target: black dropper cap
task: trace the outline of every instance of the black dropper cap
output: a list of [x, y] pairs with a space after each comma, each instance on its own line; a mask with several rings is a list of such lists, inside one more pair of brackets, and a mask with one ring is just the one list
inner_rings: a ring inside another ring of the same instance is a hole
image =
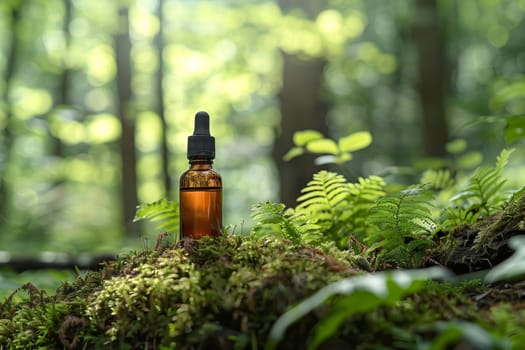
[[193, 135], [189, 136], [188, 137], [187, 156], [189, 160], [190, 159], [201, 157], [205, 157], [211, 159], [215, 159], [215, 141], [214, 137], [210, 135], [209, 126], [209, 117], [208, 113], [204, 111], [201, 111], [195, 114], [195, 123]]

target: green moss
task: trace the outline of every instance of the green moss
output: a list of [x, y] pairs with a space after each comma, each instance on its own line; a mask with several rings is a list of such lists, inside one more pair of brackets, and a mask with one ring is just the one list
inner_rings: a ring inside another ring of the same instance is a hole
[[[29, 349], [43, 346], [53, 348], [132, 348], [142, 349], [148, 346], [155, 348], [175, 346], [179, 347], [208, 346], [219, 348], [228, 342], [242, 344], [253, 341], [261, 346], [273, 322], [291, 305], [330, 282], [359, 273], [352, 265], [353, 257], [327, 246], [326, 253], [318, 249], [298, 245], [276, 238], [259, 238], [252, 236], [229, 235], [218, 238], [182, 242], [177, 248], [132, 254], [108, 265], [101, 272], [93, 272], [59, 288], [54, 297], [29, 295], [29, 300], [19, 303], [5, 302], [2, 307], [2, 319], [0, 323], [0, 343], [8, 347]], [[337, 258], [330, 254], [331, 250]]]
[[432, 259], [436, 261], [457, 273], [463, 273], [491, 268], [510, 257], [514, 252], [508, 245], [509, 239], [514, 236], [525, 234], [525, 196], [522, 195], [510, 201], [496, 213], [481, 218], [473, 224], [455, 227], [452, 231], [441, 238], [434, 250]]
[[[52, 297], [27, 284], [19, 293], [27, 294], [22, 301], [5, 300], [0, 306], [0, 348], [5, 349], [101, 349], [259, 349], [263, 348], [270, 328], [279, 316], [296, 303], [331, 282], [363, 272], [355, 267], [365, 265], [361, 258], [327, 245], [320, 249], [299, 245], [277, 238], [234, 235], [227, 235], [214, 239], [181, 242], [178, 246], [158, 251], [147, 251], [130, 254], [105, 266], [100, 272], [90, 272], [71, 283], [63, 284]], [[394, 306], [384, 307], [349, 318], [323, 348], [376, 348], [411, 349], [418, 344], [429, 343], [439, 332], [435, 322], [461, 320], [475, 323], [497, 335], [506, 336], [516, 342], [523, 340], [520, 330], [525, 318], [524, 313], [511, 305], [521, 297], [521, 284], [507, 290], [491, 289], [477, 280], [459, 284], [429, 282], [425, 289], [400, 301]], [[291, 326], [279, 349], [298, 349], [306, 347], [312, 328], [328, 311], [323, 306]]]

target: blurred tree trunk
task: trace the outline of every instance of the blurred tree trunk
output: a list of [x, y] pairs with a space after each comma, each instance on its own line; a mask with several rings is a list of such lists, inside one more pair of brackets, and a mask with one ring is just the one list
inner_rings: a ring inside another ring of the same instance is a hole
[[158, 68], [156, 76], [157, 89], [156, 90], [157, 98], [156, 105], [158, 114], [162, 125], [161, 136], [162, 177], [165, 190], [165, 197], [168, 198], [171, 196], [172, 186], [170, 172], [169, 152], [167, 139], [168, 129], [168, 125], [166, 120], [164, 104], [164, 91], [163, 84], [164, 68], [163, 51], [164, 47], [163, 28], [163, 7], [164, 1], [162, 0], [158, 0], [157, 14], [159, 22], [159, 30], [155, 39], [158, 52]]
[[132, 114], [131, 65], [131, 44], [129, 28], [129, 7], [121, 7], [119, 10], [119, 25], [115, 40], [116, 46], [117, 80], [117, 89], [118, 99], [117, 103], [118, 111], [122, 132], [120, 142], [121, 166], [121, 182], [123, 219], [123, 223], [128, 235], [138, 235], [138, 225], [133, 223], [136, 207], [138, 203], [137, 186], [136, 157], [135, 126], [135, 121]]
[[7, 169], [9, 165], [13, 142], [14, 137], [11, 130], [13, 122], [13, 114], [10, 99], [10, 92], [16, 67], [16, 63], [19, 55], [19, 47], [18, 36], [21, 18], [22, 8], [26, 1], [21, 1], [17, 3], [12, 3], [10, 26], [10, 41], [6, 50], [5, 65], [5, 69], [3, 79], [5, 83], [3, 92], [4, 116], [4, 120], [0, 122], [3, 126], [2, 133], [2, 142], [0, 150], [0, 223], [5, 221], [6, 216], [10, 200], [10, 195], [6, 177]]
[[446, 117], [445, 98], [446, 77], [443, 32], [438, 13], [437, 0], [415, 0], [414, 5], [415, 11], [413, 31], [419, 60], [419, 81], [418, 92], [420, 97], [422, 109], [422, 134], [423, 148], [426, 155], [440, 157], [446, 155], [445, 146], [448, 140], [448, 126]]
[[[314, 129], [328, 135], [328, 128], [326, 122], [327, 105], [322, 101], [322, 93], [324, 85], [324, 68], [327, 62], [321, 58], [311, 58], [307, 60], [294, 55], [283, 52], [282, 87], [279, 97], [281, 117], [280, 128], [274, 142], [273, 157], [278, 169], [280, 192], [280, 201], [289, 206], [295, 205], [297, 197], [301, 190], [319, 169], [313, 162], [314, 156], [302, 156], [287, 162], [283, 162], [283, 156], [293, 145], [292, 137], [295, 131], [306, 129]], [[310, 18], [315, 18], [322, 9], [322, 3], [315, 0], [282, 0], [278, 3], [284, 11], [300, 8]]]
[[[66, 105], [70, 104], [70, 98], [69, 94], [71, 73], [66, 60], [62, 61], [62, 71], [58, 83], [56, 101], [55, 105]], [[71, 37], [70, 30], [70, 24], [72, 17], [72, 0], [64, 0], [64, 16], [62, 29], [64, 33], [66, 53], [69, 49]], [[64, 146], [60, 138], [56, 137], [51, 134], [50, 136], [53, 142], [53, 156], [62, 157], [64, 152]]]

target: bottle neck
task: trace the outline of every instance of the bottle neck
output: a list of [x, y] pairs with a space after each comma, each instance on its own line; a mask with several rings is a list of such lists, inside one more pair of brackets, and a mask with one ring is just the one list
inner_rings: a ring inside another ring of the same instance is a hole
[[197, 169], [201, 170], [210, 169], [212, 168], [213, 160], [207, 157], [194, 157], [196, 158], [191, 158], [189, 159], [190, 169]]

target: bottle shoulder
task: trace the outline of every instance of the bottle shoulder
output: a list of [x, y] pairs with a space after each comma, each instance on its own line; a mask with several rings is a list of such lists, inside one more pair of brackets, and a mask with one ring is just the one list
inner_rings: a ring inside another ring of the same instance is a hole
[[181, 174], [180, 180], [180, 188], [197, 187], [218, 187], [222, 187], [222, 179], [219, 173], [211, 168], [198, 170], [190, 168]]
[[186, 170], [181, 174], [181, 177], [194, 176], [208, 177], [221, 178], [221, 175], [215, 170], [211, 168], [205, 169], [198, 169], [190, 168]]

